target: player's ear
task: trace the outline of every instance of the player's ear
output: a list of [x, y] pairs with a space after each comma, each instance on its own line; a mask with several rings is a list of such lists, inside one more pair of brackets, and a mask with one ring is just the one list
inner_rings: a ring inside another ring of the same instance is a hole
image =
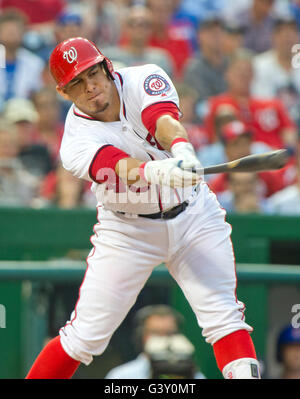
[[68, 94], [67, 94], [65, 89], [64, 88], [60, 88], [57, 84], [56, 88], [56, 92], [57, 90], [58, 94], [62, 96], [65, 100], [70, 101], [70, 98]]

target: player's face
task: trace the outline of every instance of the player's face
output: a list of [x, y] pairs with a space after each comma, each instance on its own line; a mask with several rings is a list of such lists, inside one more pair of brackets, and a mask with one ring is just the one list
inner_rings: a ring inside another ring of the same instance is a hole
[[66, 99], [73, 102], [77, 107], [85, 113], [97, 119], [104, 121], [110, 121], [113, 116], [114, 115], [119, 116], [119, 99], [116, 87], [111, 79], [109, 79], [100, 65], [96, 64], [79, 74], [66, 85], [63, 89], [57, 88], [58, 92]]

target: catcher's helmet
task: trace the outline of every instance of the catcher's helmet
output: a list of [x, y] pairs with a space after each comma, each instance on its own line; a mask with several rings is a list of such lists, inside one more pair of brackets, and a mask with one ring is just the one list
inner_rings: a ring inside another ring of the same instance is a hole
[[113, 74], [113, 66], [111, 61], [103, 55], [93, 42], [85, 38], [79, 37], [74, 37], [66, 40], [57, 45], [51, 54], [49, 61], [50, 70], [52, 75], [60, 88], [64, 86], [80, 73], [94, 65], [103, 62], [106, 69], [111, 78], [114, 79]]
[[298, 328], [294, 328], [290, 325], [286, 327], [280, 332], [280, 333], [278, 337], [277, 344], [277, 360], [282, 363], [282, 352], [281, 350], [283, 345], [288, 344], [293, 344], [297, 343], [300, 344], [300, 327]]

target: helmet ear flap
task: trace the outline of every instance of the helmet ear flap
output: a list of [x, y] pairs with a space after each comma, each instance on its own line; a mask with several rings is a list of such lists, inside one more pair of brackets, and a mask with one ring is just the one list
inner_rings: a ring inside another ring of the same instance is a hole
[[114, 80], [113, 73], [113, 66], [111, 61], [106, 57], [105, 57], [101, 64], [102, 65], [104, 70], [106, 74], [109, 79]]

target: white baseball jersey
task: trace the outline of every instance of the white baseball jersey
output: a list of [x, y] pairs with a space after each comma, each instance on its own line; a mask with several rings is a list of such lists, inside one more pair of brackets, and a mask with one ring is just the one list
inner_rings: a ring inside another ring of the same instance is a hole
[[[121, 69], [114, 74], [115, 82], [120, 98], [120, 121], [114, 122], [102, 122], [94, 119], [82, 112], [73, 103], [66, 118], [65, 128], [60, 153], [63, 166], [75, 176], [91, 181], [89, 174], [89, 167], [97, 151], [103, 146], [112, 145], [127, 153], [132, 157], [145, 161], [164, 159], [172, 156], [169, 152], [158, 148], [155, 140], [147, 130], [142, 121], [142, 111], [151, 105], [163, 102], [173, 102], [179, 109], [179, 99], [173, 83], [165, 72], [159, 67], [153, 64]], [[150, 214], [165, 210], [177, 205], [187, 199], [192, 199], [195, 191], [192, 187], [180, 189], [150, 185], [140, 180], [130, 187], [124, 184], [116, 191], [116, 187], [110, 180], [101, 184], [94, 182], [91, 189], [95, 194], [98, 202], [102, 204], [107, 210], [120, 211], [135, 214]]]

